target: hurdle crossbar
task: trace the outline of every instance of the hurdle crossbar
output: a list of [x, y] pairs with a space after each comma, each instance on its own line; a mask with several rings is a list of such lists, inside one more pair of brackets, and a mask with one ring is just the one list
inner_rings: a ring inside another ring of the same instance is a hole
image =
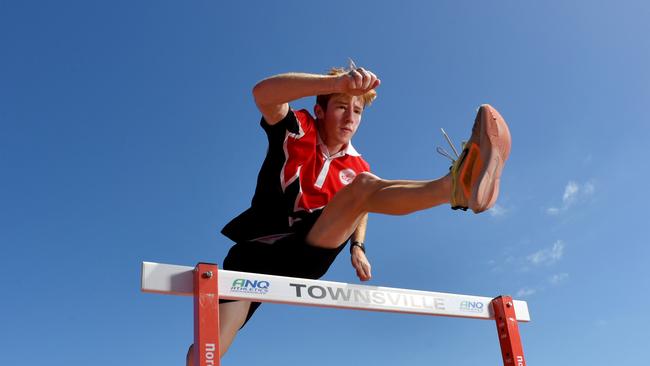
[[362, 285], [223, 270], [219, 270], [215, 264], [200, 263], [195, 267], [142, 262], [141, 288], [143, 292], [188, 296], [194, 296], [195, 330], [195, 341], [194, 366], [219, 365], [218, 330], [218, 299], [225, 299], [278, 303], [337, 308], [479, 319], [496, 320], [504, 365], [525, 366], [517, 322], [529, 322], [530, 318], [527, 303], [504, 296], [494, 298], [488, 297]]

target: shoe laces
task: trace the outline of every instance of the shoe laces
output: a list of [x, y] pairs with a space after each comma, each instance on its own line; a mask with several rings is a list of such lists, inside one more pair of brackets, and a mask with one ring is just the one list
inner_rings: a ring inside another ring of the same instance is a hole
[[[453, 151], [455, 155], [455, 159], [448, 151], [443, 148], [439, 146], [436, 147], [436, 151], [440, 154], [446, 157], [451, 160], [452, 164], [459, 158], [459, 154], [454, 145], [454, 144], [448, 135], [442, 127], [441, 129], [440, 129], [444, 137], [449, 145]], [[461, 150], [465, 148], [466, 141], [462, 141], [461, 144]]]

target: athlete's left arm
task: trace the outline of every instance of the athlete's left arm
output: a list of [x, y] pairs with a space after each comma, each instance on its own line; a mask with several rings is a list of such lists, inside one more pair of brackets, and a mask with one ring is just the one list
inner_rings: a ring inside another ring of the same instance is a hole
[[[352, 266], [355, 268], [357, 275], [361, 281], [367, 281], [371, 279], [371, 266], [363, 250], [356, 246], [352, 247], [351, 258]], [[360, 220], [355, 231], [353, 233], [351, 237], [352, 242], [356, 241], [359, 242], [364, 243], [367, 225], [368, 216], [366, 213]]]

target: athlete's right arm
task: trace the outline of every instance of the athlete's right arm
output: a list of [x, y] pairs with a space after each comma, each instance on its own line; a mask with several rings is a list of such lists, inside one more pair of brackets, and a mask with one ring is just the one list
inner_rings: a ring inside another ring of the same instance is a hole
[[300, 73], [289, 73], [276, 75], [263, 80], [256, 84], [253, 90], [256, 105], [269, 125], [273, 125], [281, 121], [287, 115], [289, 107], [288, 103], [299, 98], [326, 94], [341, 93], [346, 93], [354, 95], [361, 95], [379, 86], [379, 81], [373, 73], [362, 68], [358, 68], [346, 74], [336, 76]]

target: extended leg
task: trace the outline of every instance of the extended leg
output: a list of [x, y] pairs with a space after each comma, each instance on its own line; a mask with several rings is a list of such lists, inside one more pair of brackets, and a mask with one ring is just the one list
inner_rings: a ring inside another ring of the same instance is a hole
[[356, 177], [352, 183], [339, 191], [326, 207], [307, 237], [307, 241], [312, 245], [320, 247], [333, 248], [339, 245], [349, 237], [356, 228], [360, 218], [368, 212], [395, 215], [402, 215], [429, 208], [449, 202], [451, 193], [451, 183], [450, 176], [446, 176], [437, 180], [429, 181], [386, 180], [369, 173], [362, 173]]
[[334, 248], [347, 239], [355, 230], [361, 217], [369, 212], [398, 215], [406, 214], [450, 202], [453, 208], [471, 209], [476, 213], [483, 212], [494, 205], [498, 196], [501, 172], [510, 153], [511, 141], [509, 129], [502, 116], [492, 107], [486, 104], [479, 108], [472, 130], [472, 134], [459, 158], [452, 166], [450, 174], [440, 179], [431, 181], [395, 181], [385, 180], [368, 173], [359, 174], [351, 184], [340, 190], [325, 208], [322, 214], [307, 236], [307, 240], [311, 245], [328, 248]]

